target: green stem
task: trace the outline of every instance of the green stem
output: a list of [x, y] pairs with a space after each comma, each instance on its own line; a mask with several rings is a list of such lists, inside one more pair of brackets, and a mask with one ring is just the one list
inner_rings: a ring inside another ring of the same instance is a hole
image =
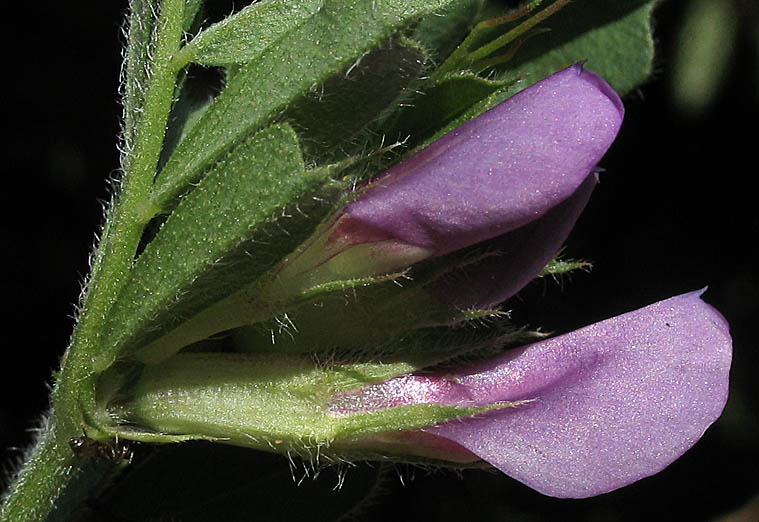
[[[108, 217], [101, 241], [95, 253], [87, 290], [70, 346], [63, 358], [51, 398], [52, 414], [49, 429], [45, 431], [13, 485], [0, 514], [0, 522], [39, 522], [43, 520], [65, 520], [77, 502], [92, 492], [99, 481], [94, 480], [93, 458], [78, 459], [67, 444], [70, 438], [85, 435], [95, 439], [108, 437], [92, 416], [95, 409], [95, 383], [98, 373], [111, 364], [116, 355], [100, 344], [100, 335], [108, 313], [126, 281], [146, 223], [152, 218], [145, 205], [157, 168], [173, 98], [176, 78], [182, 64], [172, 59], [181, 45], [184, 0], [162, 0], [150, 75], [128, 170], [124, 174], [120, 193]], [[79, 493], [72, 496], [67, 493], [73, 489]], [[113, 472], [117, 466], [105, 466]]]
[[47, 428], [43, 431], [16, 480], [15, 488], [8, 497], [0, 515], [0, 520], [18, 522], [23, 521], [70, 522], [79, 507], [107, 484], [107, 479], [126, 466], [126, 461], [119, 462], [98, 458], [79, 458], [73, 453], [68, 444], [68, 437], [62, 434], [59, 426], [51, 419]]
[[513, 29], [474, 51], [469, 55], [468, 59], [470, 63], [474, 63], [479, 60], [484, 58], [521, 36], [541, 22], [555, 13], [565, 6], [571, 0], [558, 0], [552, 4]]
[[[440, 80], [448, 73], [469, 69], [472, 65], [476, 65], [477, 72], [484, 68], [480, 64], [489, 65], [484, 59], [511, 42], [522, 36], [528, 31], [564, 7], [571, 0], [557, 0], [552, 4], [509, 31], [488, 43], [471, 52], [470, 48], [483, 31], [497, 25], [522, 17], [539, 5], [543, 0], [534, 0], [519, 10], [506, 16], [480, 22], [460, 45], [430, 77], [430, 81], [434, 83]], [[493, 59], [493, 64], [497, 64], [508, 58]], [[475, 63], [482, 60], [481, 64]]]

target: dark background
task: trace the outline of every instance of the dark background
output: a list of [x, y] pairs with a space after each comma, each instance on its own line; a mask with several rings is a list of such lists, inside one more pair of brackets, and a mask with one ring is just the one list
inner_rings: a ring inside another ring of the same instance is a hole
[[[756, 47], [744, 31], [717, 100], [703, 113], [691, 117], [674, 109], [669, 88], [673, 41], [686, 1], [669, 1], [656, 12], [657, 66], [654, 78], [626, 98], [627, 114], [620, 136], [602, 164], [607, 172], [569, 242], [568, 255], [594, 261], [593, 274], [574, 274], [562, 287], [550, 282], [534, 284], [509, 303], [517, 320], [561, 333], [677, 294], [710, 285], [704, 298], [718, 308], [731, 323], [735, 349], [731, 397], [724, 415], [692, 450], [662, 473], [619, 491], [589, 500], [565, 501], [545, 497], [504, 476], [478, 471], [456, 473], [401, 469], [391, 472], [385, 487], [391, 494], [378, 498], [361, 519], [506, 520], [712, 520], [753, 500], [753, 517], [758, 517], [759, 406], [754, 382], [759, 363], [755, 326], [759, 316], [759, 263], [756, 175], [758, 78]], [[119, 27], [126, 1], [56, 2], [45, 8], [19, 4], [6, 19], [12, 41], [4, 46], [5, 175], [2, 194], [6, 303], [0, 369], [0, 462], [13, 462], [30, 440], [30, 429], [45, 408], [51, 375], [70, 337], [73, 314], [93, 238], [102, 218], [102, 202], [109, 197], [106, 180], [119, 167], [116, 140], [120, 111], [117, 93], [121, 48]], [[324, 480], [336, 481], [334, 474], [324, 473]]]

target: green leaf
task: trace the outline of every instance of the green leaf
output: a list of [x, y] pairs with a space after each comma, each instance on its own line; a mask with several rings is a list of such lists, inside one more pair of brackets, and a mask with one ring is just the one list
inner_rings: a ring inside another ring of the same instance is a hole
[[218, 66], [246, 63], [255, 59], [270, 45], [309, 20], [322, 7], [324, 0], [264, 0], [254, 3], [206, 29], [190, 42], [183, 52], [190, 53], [194, 62], [205, 65]]
[[113, 307], [106, 328], [104, 345], [110, 349], [97, 366], [101, 369], [110, 365], [113, 354], [126, 349], [134, 349], [174, 328], [203, 309], [231, 294], [253, 281], [301, 243], [329, 210], [341, 193], [323, 174], [304, 170], [296, 135], [288, 125], [276, 125], [260, 132], [236, 148], [214, 167], [195, 190], [185, 197], [135, 263], [131, 276]]
[[226, 88], [218, 97], [200, 121], [180, 144], [157, 178], [154, 200], [154, 207], [166, 207], [191, 185], [199, 180], [207, 168], [235, 144], [271, 122], [295, 102], [309, 93], [315, 85], [319, 85], [348, 68], [370, 50], [385, 41], [413, 20], [449, 4], [452, 0], [325, 0], [324, 6], [305, 23], [291, 32], [277, 44], [270, 45], [256, 60], [244, 66], [232, 76]]
[[543, 27], [548, 27], [551, 31], [528, 39], [512, 59], [502, 69], [506, 78], [524, 77], [530, 85], [557, 71], [579, 61], [587, 60], [587, 68], [603, 76], [621, 95], [629, 92], [647, 79], [651, 72], [654, 51], [650, 19], [656, 0], [626, 0], [611, 2], [604, 0], [577, 0], [570, 3], [556, 15], [544, 22]]
[[354, 136], [371, 122], [375, 120], [402, 95], [421, 72], [425, 57], [421, 49], [409, 42], [402, 43], [393, 39], [366, 54], [342, 73], [332, 77], [299, 100], [282, 115], [298, 131], [306, 156], [319, 157]]

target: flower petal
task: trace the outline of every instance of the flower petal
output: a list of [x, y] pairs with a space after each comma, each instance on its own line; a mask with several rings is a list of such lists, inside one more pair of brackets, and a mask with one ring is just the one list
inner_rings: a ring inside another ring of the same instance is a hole
[[532, 222], [572, 195], [583, 182], [614, 140], [622, 121], [624, 110], [618, 96], [601, 78], [577, 64], [555, 74], [515, 95], [493, 109], [466, 123], [373, 181], [364, 194], [347, 207], [346, 212], [367, 225], [408, 243], [434, 251], [434, 255], [441, 255], [498, 236]]
[[460, 444], [510, 476], [549, 496], [583, 498], [611, 491], [662, 470], [691, 447], [721, 414], [727, 399], [731, 349], [728, 325], [718, 312], [699, 298], [701, 291], [678, 296], [534, 345], [471, 369], [454, 380], [476, 404], [535, 399], [529, 403], [458, 422], [452, 422], [426, 430]]
[[[513, 404], [493, 412], [424, 429], [426, 433], [452, 441], [516, 479], [545, 494], [560, 497], [583, 498], [611, 491], [662, 470], [690, 448], [719, 416], [727, 399], [732, 346], [727, 324], [721, 314], [700, 299], [701, 292], [692, 292], [556, 337], [515, 350], [464, 369], [449, 372], [406, 375], [333, 398], [329, 411], [339, 415], [414, 404], [437, 404], [463, 406], [481, 406], [501, 402]], [[411, 454], [424, 454], [425, 447], [404, 449]], [[398, 443], [405, 441], [403, 433], [394, 435]], [[411, 445], [422, 439], [410, 437]]]
[[428, 287], [438, 299], [460, 308], [486, 309], [503, 302], [515, 294], [536, 277], [549, 261], [557, 255], [588, 201], [597, 182], [597, 173], [592, 173], [574, 194], [550, 210], [543, 216], [535, 221], [492, 240], [485, 246], [485, 250], [494, 253], [479, 262], [455, 271], [446, 277], [438, 280]]

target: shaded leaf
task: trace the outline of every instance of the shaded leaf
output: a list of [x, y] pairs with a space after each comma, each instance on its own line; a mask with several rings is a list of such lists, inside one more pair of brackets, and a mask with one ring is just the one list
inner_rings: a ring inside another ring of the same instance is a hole
[[420, 73], [425, 59], [422, 50], [410, 44], [391, 40], [380, 47], [364, 55], [345, 71], [329, 79], [299, 100], [284, 113], [283, 118], [296, 128], [303, 145], [305, 154], [316, 157], [325, 153], [349, 139], [378, 117], [399, 98]]
[[[418, 281], [402, 278], [383, 282], [380, 278], [375, 283], [318, 293], [312, 298], [296, 307], [275, 314], [272, 319], [239, 330], [234, 338], [240, 349], [246, 351], [272, 351], [282, 353], [312, 352], [325, 354], [350, 353], [352, 357], [386, 355], [397, 352], [410, 354], [435, 352], [442, 344], [427, 338], [423, 341], [416, 342], [442, 324], [439, 334], [445, 334], [450, 326], [493, 316], [494, 312], [490, 310], [479, 311], [459, 310], [442, 303], [422, 288], [425, 278], [420, 273]], [[446, 341], [447, 351], [458, 353], [474, 339], [463, 326], [457, 333], [463, 335], [455, 341]], [[501, 330], [496, 333], [483, 329], [482, 333], [491, 338], [505, 333]], [[411, 333], [422, 330], [428, 333]]]
[[177, 89], [180, 94], [171, 111], [168, 123], [159, 165], [163, 165], [173, 152], [177, 145], [200, 119], [212, 102], [212, 98], [204, 93], [195, 91], [192, 86], [192, 82], [182, 77], [182, 85]]
[[470, 74], [465, 74], [447, 77], [413, 98], [395, 117], [393, 122], [386, 131], [391, 138], [404, 139], [410, 136], [409, 146], [417, 144], [460, 116], [477, 103], [493, 93], [511, 85], [511, 82], [492, 81]]
[[[475, 80], [468, 85], [471, 105], [467, 105], [462, 112], [458, 113], [453, 119], [439, 121], [440, 126], [423, 129], [420, 133], [418, 141], [412, 137], [411, 143], [418, 148], [425, 147], [470, 120], [489, 110], [514, 95], [525, 87], [523, 82], [485, 80], [485, 84]], [[455, 104], [455, 93], [446, 92], [450, 86], [446, 85], [447, 80], [443, 80], [439, 94], [445, 97], [452, 95]], [[477, 96], [487, 90], [488, 86], [497, 87], [480, 100], [474, 100]], [[417, 119], [418, 122], [418, 117], [414, 117], [410, 123]], [[430, 134], [434, 130], [434, 134]]]
[[445, 10], [433, 17], [425, 18], [415, 27], [412, 38], [420, 43], [431, 52], [436, 60], [440, 61], [451, 53], [456, 46], [461, 42], [477, 19], [483, 4], [485, 0], [457, 0]]
[[505, 78], [524, 77], [529, 85], [573, 63], [587, 59], [587, 67], [603, 77], [622, 95], [640, 85], [650, 75], [653, 58], [653, 43], [650, 18], [656, 0], [628, 0], [613, 2], [601, 0], [579, 0], [570, 3], [562, 9], [560, 15], [553, 17], [543, 24], [551, 31], [528, 40], [519, 50], [513, 59], [502, 68]]
[[200, 21], [202, 10], [205, 0], [186, 0], [183, 25], [184, 31], [189, 33], [194, 31], [197, 27]]

